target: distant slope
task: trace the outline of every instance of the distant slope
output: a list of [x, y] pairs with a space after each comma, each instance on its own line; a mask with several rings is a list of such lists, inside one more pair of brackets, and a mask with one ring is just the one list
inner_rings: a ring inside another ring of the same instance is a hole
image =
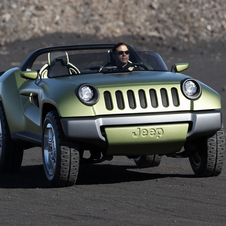
[[195, 43], [199, 41], [225, 40], [226, 32], [226, 5], [224, 0], [207, 0], [203, 1], [195, 0], [175, 0], [171, 1], [167, 0], [123, 0], [108, 0], [104, 1], [98, 0], [64, 0], [58, 1], [38, 0], [1, 0], [0, 7], [0, 45], [8, 42], [12, 42], [16, 40], [26, 40], [57, 32], [64, 33], [74, 33], [82, 38], [85, 35], [97, 36], [98, 39], [127, 35], [132, 36], [136, 39], [141, 39], [147, 42], [154, 38], [160, 39], [165, 44], [176, 41], [182, 45], [188, 43]]

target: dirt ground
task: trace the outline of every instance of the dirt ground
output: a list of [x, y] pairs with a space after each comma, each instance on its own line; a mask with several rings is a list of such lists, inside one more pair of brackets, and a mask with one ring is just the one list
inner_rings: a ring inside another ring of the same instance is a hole
[[[195, 177], [190, 166], [188, 159], [163, 158], [159, 168], [137, 169], [134, 162], [124, 157], [116, 157], [111, 161], [95, 165], [81, 166], [78, 184], [72, 187], [64, 188], [49, 188], [46, 183], [43, 168], [40, 148], [34, 148], [25, 151], [23, 162], [20, 172], [12, 175], [0, 174], [0, 198], [1, 206], [0, 211], [1, 225], [88, 225], [92, 226], [97, 225], [180, 225], [203, 225], [207, 226], [220, 225], [225, 225], [226, 219], [225, 203], [226, 197], [226, 165], [219, 177], [207, 178], [199, 178]], [[134, 43], [132, 39], [127, 39], [127, 43], [133, 45], [137, 50], [144, 49], [158, 51], [165, 61], [169, 69], [174, 62], [187, 62], [191, 65], [185, 73], [205, 83], [217, 91], [222, 99], [223, 122], [226, 126], [226, 88], [225, 75], [226, 47], [221, 43], [213, 43], [209, 44], [201, 43], [183, 50], [171, 47], [154, 46], [150, 43]], [[0, 64], [0, 72], [19, 65], [31, 51], [41, 47], [53, 45], [107, 42], [113, 42], [109, 40], [101, 41], [90, 37], [85, 40], [77, 38], [72, 35], [67, 36], [60, 34], [54, 37], [50, 35], [45, 37], [24, 42], [17, 42], [1, 47]], [[120, 40], [112, 40], [115, 42]]]

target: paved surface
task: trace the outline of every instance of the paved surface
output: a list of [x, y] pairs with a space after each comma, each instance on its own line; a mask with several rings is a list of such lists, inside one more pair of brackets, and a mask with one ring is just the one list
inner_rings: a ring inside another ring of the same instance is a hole
[[150, 169], [136, 169], [133, 161], [123, 157], [115, 157], [113, 161], [95, 165], [82, 166], [80, 172], [78, 184], [72, 187], [64, 188], [48, 188], [46, 183], [42, 164], [41, 151], [38, 147], [25, 152], [23, 164], [19, 173], [12, 175], [0, 175], [0, 196], [1, 206], [0, 211], [1, 225], [115, 225], [212, 225], [225, 225], [226, 219], [225, 203], [226, 197], [226, 183], [225, 185], [226, 174], [224, 170], [220, 176], [212, 178], [196, 178], [193, 173], [187, 159], [179, 159], [163, 158], [159, 167]]
[[[72, 187], [64, 188], [49, 188], [46, 183], [43, 167], [40, 148], [34, 148], [25, 151], [23, 162], [20, 172], [12, 175], [0, 174], [0, 201], [1, 205], [0, 212], [1, 225], [84, 225], [118, 225], [122, 226], [151, 225], [194, 225], [217, 226], [226, 224], [226, 165], [223, 171], [218, 177], [208, 178], [196, 178], [191, 169], [188, 159], [175, 159], [163, 157], [160, 167], [145, 169], [136, 169], [134, 162], [125, 157], [116, 157], [110, 162], [104, 162], [100, 164], [81, 166], [78, 184]], [[222, 98], [224, 123], [225, 121], [225, 107], [226, 91], [224, 91], [226, 66], [224, 49], [215, 48], [203, 51], [198, 50], [161, 53], [168, 66], [176, 62], [190, 62], [190, 67], [185, 73], [192, 75], [217, 90]], [[10, 56], [1, 65], [9, 63]]]

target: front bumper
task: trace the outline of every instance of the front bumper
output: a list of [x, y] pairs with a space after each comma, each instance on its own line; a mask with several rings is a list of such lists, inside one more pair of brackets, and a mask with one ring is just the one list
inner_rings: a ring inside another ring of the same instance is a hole
[[213, 133], [214, 133], [220, 129], [222, 125], [222, 114], [220, 110], [216, 111], [209, 111], [182, 113], [160, 114], [156, 115], [150, 114], [140, 115], [112, 116], [72, 118], [62, 118], [61, 121], [64, 129], [65, 135], [68, 139], [76, 140], [76, 141], [85, 143], [94, 144], [104, 149], [106, 149], [108, 145], [108, 142], [104, 132], [105, 128], [116, 127], [138, 126], [147, 125], [149, 126], [157, 124], [165, 125], [187, 123], [189, 125], [187, 134], [184, 141], [187, 139], [192, 139]]

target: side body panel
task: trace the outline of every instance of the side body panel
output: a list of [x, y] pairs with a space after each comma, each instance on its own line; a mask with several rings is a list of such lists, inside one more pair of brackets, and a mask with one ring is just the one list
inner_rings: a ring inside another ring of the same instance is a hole
[[21, 71], [17, 68], [9, 70], [0, 77], [0, 90], [1, 100], [3, 105], [10, 131], [12, 133], [19, 131], [24, 130], [26, 124], [26, 130], [32, 131], [35, 133], [40, 133], [40, 131], [33, 121], [28, 121], [28, 120], [24, 115], [23, 109], [21, 103], [21, 99], [19, 94], [19, 90], [26, 80], [22, 78], [21, 79], [20, 73]]

